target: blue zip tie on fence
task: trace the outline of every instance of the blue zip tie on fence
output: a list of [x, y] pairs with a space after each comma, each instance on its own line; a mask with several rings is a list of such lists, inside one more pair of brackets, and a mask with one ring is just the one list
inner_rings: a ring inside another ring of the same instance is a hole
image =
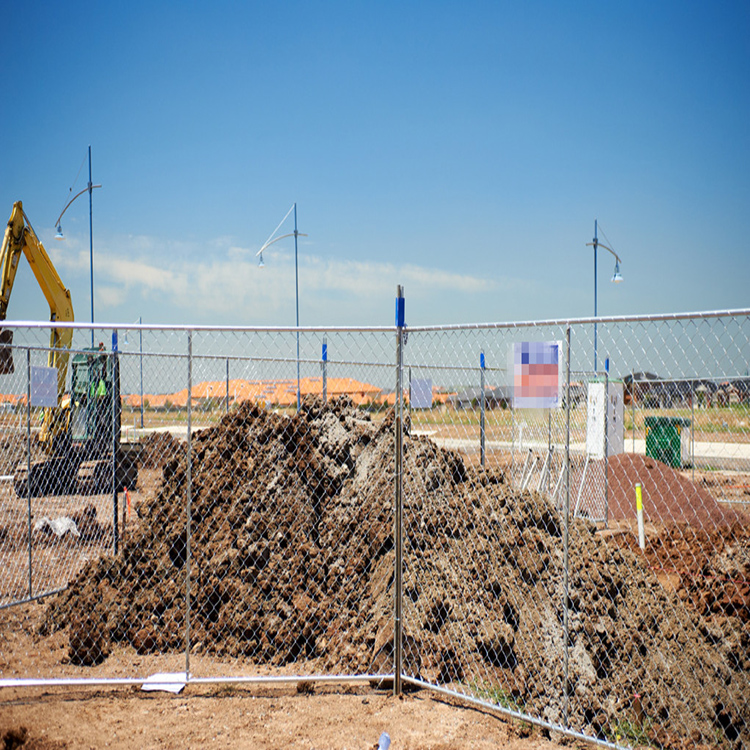
[[396, 318], [395, 322], [397, 327], [405, 327], [405, 297], [396, 297]]

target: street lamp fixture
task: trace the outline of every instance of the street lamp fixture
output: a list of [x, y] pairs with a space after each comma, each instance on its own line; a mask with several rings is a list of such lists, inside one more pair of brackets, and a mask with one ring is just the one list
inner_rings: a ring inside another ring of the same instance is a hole
[[[309, 235], [298, 232], [297, 225], [297, 205], [295, 202], [260, 249], [256, 254], [259, 259], [259, 268], [264, 267], [263, 256], [263, 252], [271, 245], [283, 239], [294, 236], [295, 254], [295, 287], [296, 309], [296, 353], [297, 375], [297, 391], [296, 395], [297, 405], [297, 411], [299, 412], [301, 405], [300, 378], [300, 355], [299, 332], [299, 296], [298, 273], [298, 236], [306, 237]], [[280, 228], [292, 212], [294, 213], [294, 231], [277, 237], [274, 237]]]
[[88, 151], [89, 181], [87, 187], [71, 198], [66, 205], [55, 222], [56, 230], [55, 239], [60, 240], [65, 240], [62, 229], [61, 219], [69, 207], [78, 197], [87, 192], [89, 193], [89, 208], [90, 250], [90, 284], [91, 306], [91, 317], [92, 329], [91, 333], [92, 349], [94, 346], [94, 332], [93, 328], [94, 318], [94, 288], [93, 265], [93, 229], [92, 206], [92, 195], [93, 189], [102, 187], [101, 184], [92, 185], [91, 147], [89, 144]]
[[[598, 241], [598, 223], [595, 219], [595, 229], [593, 241], [585, 246], [593, 246], [594, 250], [594, 318], [596, 318], [598, 313], [597, 304], [597, 251], [599, 247], [606, 249], [615, 259], [615, 267], [611, 282], [616, 283], [622, 282], [623, 278], [620, 272], [621, 257], [611, 248]], [[594, 326], [594, 370], [596, 373], [597, 367], [597, 324], [595, 321]]]
[[611, 280], [614, 283], [619, 283], [623, 281], [623, 278], [620, 272], [619, 267], [619, 262], [616, 260], [614, 272], [613, 276]]

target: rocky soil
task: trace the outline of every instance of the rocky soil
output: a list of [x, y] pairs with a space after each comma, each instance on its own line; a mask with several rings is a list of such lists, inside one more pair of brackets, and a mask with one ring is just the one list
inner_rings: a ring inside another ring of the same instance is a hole
[[141, 440], [140, 464], [140, 468], [149, 469], [161, 467], [180, 456], [185, 450], [185, 445], [182, 443], [169, 432], [153, 432]]
[[[725, 577], [747, 582], [750, 533], [740, 516], [717, 532], [705, 563], [672, 586], [663, 586], [663, 548], [667, 538], [687, 546], [674, 552], [686, 571], [695, 557], [691, 537], [664, 531], [663, 543], [642, 553], [629, 535], [601, 535], [594, 524], [576, 519], [570, 524], [567, 550], [564, 519], [540, 494], [511, 490], [502, 471], [467, 466], [458, 453], [438, 448], [426, 437], [405, 438], [404, 475], [404, 672], [415, 678], [443, 684], [495, 703], [610, 739], [633, 736], [666, 747], [750, 743], [750, 635], [746, 593], [722, 599]], [[328, 406], [311, 400], [291, 419], [246, 404], [192, 439], [192, 465], [179, 450], [164, 466], [162, 485], [139, 508], [140, 521], [119, 555], [92, 561], [48, 607], [41, 636], [68, 628], [70, 660], [80, 664], [101, 663], [115, 643], [130, 644], [140, 653], [184, 650], [186, 598], [191, 602], [190, 638], [194, 653], [248, 658], [254, 663], [311, 672], [392, 673], [394, 558], [393, 414], [377, 425], [345, 400]], [[189, 473], [193, 489], [189, 508], [185, 494]], [[570, 696], [565, 698], [566, 653]]]

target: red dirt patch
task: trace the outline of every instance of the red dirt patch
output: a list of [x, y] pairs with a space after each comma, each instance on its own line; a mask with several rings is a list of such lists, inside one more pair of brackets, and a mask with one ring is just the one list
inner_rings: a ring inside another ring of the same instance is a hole
[[718, 526], [727, 526], [748, 520], [741, 512], [720, 505], [711, 493], [670, 467], [652, 458], [640, 455], [623, 453], [609, 458], [610, 503], [609, 510], [613, 519], [633, 519], [636, 515], [636, 483], [641, 483], [645, 519], [656, 523], [668, 523], [687, 524], [696, 527], [714, 528]]

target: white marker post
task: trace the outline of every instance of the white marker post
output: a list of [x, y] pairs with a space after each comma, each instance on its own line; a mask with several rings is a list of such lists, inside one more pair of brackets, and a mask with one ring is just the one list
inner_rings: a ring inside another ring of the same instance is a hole
[[638, 528], [639, 545], [641, 549], [645, 549], [645, 538], [644, 521], [642, 495], [642, 488], [640, 483], [636, 483], [635, 487], [636, 493], [637, 518]]

